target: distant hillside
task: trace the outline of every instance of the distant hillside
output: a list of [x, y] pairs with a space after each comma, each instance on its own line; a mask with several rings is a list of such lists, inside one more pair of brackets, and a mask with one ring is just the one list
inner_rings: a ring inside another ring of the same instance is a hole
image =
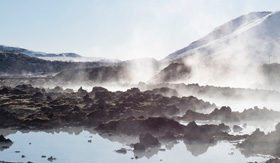
[[43, 74], [56, 73], [66, 69], [88, 68], [91, 68], [100, 66], [105, 65], [109, 65], [109, 63], [93, 62], [67, 62], [53, 61], [49, 61], [28, 56], [23, 54], [13, 53], [0, 53], [0, 75], [19, 75], [27, 73], [34, 74], [38, 74], [36, 75]]
[[60, 54], [50, 53], [38, 52], [17, 47], [12, 47], [1, 45], [0, 46], [0, 53], [12, 53], [23, 54], [33, 57], [81, 57], [81, 56], [75, 53], [58, 53]]
[[54, 79], [57, 81], [66, 82], [85, 82], [90, 81], [96, 83], [111, 83], [109, 82], [116, 83], [124, 83], [128, 82], [132, 79], [131, 78], [129, 70], [125, 67], [116, 66], [108, 66], [110, 67], [100, 66], [102, 67], [90, 68], [84, 69], [64, 70], [57, 74]]
[[72, 69], [64, 70], [59, 73], [55, 76], [55, 80], [59, 81], [72, 82], [86, 82], [88, 81], [98, 83], [133, 83], [133, 82], [137, 83], [143, 81], [147, 79], [151, 79], [155, 73], [156, 72], [158, 71], [159, 64], [157, 60], [150, 58], [145, 58], [141, 59], [137, 59], [120, 62], [114, 65], [112, 63], [111, 66], [103, 66], [92, 68], [86, 68]]

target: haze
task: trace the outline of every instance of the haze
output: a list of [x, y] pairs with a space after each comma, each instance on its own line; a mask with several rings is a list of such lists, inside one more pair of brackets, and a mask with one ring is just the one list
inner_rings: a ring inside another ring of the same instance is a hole
[[42, 1], [28, 0], [24, 1], [18, 0], [10, 1], [0, 0], [0, 17], [1, 21], [0, 32], [0, 43], [3, 45], [22, 47], [38, 51], [59, 53], [66, 52], [74, 52], [86, 57], [96, 57], [115, 58], [123, 60], [138, 58], [154, 58], [159, 60], [171, 53], [185, 46], [210, 32], [216, 27], [234, 18], [252, 11], [275, 11], [280, 4], [280, 2], [271, 0], [266, 1], [256, 0], [229, 0], [225, 1], [219, 0], [169, 0], [163, 1], [157, 0], [153, 1], [143, 0], [128, 1], [130, 0], [113, 1], [81, 0], [82, 1], [68, 0], [54, 1], [56, 0]]

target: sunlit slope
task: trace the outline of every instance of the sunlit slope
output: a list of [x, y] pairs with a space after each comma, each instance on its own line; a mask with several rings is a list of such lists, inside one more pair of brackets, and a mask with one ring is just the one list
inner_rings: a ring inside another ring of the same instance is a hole
[[222, 25], [218, 27], [212, 32], [206, 36], [192, 43], [186, 47], [171, 54], [162, 60], [165, 61], [170, 61], [178, 59], [183, 57], [196, 55], [204, 57], [226, 55], [230, 56], [233, 55], [242, 55], [249, 59], [251, 59], [254, 61], [263, 63], [274, 62], [279, 62], [280, 60], [279, 52], [280, 46], [280, 12], [278, 11], [276, 12], [256, 12], [250, 13], [246, 15], [241, 16]]

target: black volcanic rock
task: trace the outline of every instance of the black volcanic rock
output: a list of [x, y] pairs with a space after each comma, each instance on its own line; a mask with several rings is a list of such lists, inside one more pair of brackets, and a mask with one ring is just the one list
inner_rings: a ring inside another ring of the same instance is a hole
[[85, 103], [89, 103], [93, 102], [93, 99], [90, 98], [88, 93], [87, 92], [85, 96], [83, 96], [83, 99]]
[[[27, 125], [32, 122], [33, 127], [38, 124], [36, 121], [42, 120], [46, 124], [54, 123], [63, 125], [63, 123], [73, 123], [73, 121], [69, 121], [70, 117], [74, 118], [76, 120], [80, 120], [82, 115], [85, 115], [84, 119], [79, 123], [96, 126], [102, 123], [106, 123], [110, 120], [115, 120], [126, 119], [130, 116], [147, 118], [150, 117], [162, 117], [171, 118], [189, 109], [196, 110], [203, 109], [206, 107], [210, 107], [213, 105], [193, 97], [184, 97], [180, 98], [175, 96], [167, 97], [160, 95], [143, 92], [136, 88], [123, 92], [119, 91], [115, 92], [111, 92], [106, 89], [96, 87], [89, 93], [81, 88], [77, 92], [67, 91], [58, 86], [53, 89], [47, 89], [35, 88], [31, 85], [19, 85], [15, 87], [0, 87], [0, 89], [7, 93], [0, 94], [1, 99], [0, 107], [0, 111], [3, 112], [0, 116], [4, 117], [0, 120], [0, 124], [7, 126], [13, 125], [16, 126], [23, 124]], [[77, 106], [81, 107], [77, 111], [72, 109]], [[32, 121], [36, 116], [40, 117], [35, 121]], [[27, 116], [30, 119], [26, 119]], [[16, 122], [20, 122], [17, 125]], [[22, 121], [25, 123], [20, 123]]]
[[241, 116], [238, 116], [239, 114], [240, 113], [232, 112], [230, 107], [226, 107], [224, 106], [220, 108], [221, 109], [215, 108], [210, 114], [206, 114], [200, 113], [190, 110], [189, 110], [181, 117], [176, 117], [175, 119], [188, 121], [201, 120], [218, 120], [222, 122], [239, 122]]
[[168, 119], [163, 117], [154, 118], [140, 119], [132, 117], [129, 118], [117, 121], [111, 121], [107, 123], [101, 124], [97, 127], [97, 130], [107, 132], [120, 133], [130, 135], [137, 135], [146, 132], [152, 133], [157, 135], [158, 134], [167, 133], [165, 132], [170, 131], [176, 133], [182, 133], [184, 129], [184, 126], [173, 120]]
[[278, 123], [275, 128], [277, 129], [267, 134], [266, 134], [258, 129], [251, 135], [244, 141], [238, 145], [241, 149], [242, 147], [242, 152], [246, 155], [251, 155], [260, 154], [269, 155], [277, 157], [280, 157], [280, 138], [279, 140], [280, 134], [280, 123]]
[[58, 93], [60, 92], [63, 92], [63, 88], [59, 86], [57, 86], [55, 87], [49, 91], [53, 92]]
[[235, 88], [227, 87], [209, 86], [211, 85], [202, 86], [198, 84], [187, 84], [187, 85], [182, 83], [180, 84], [162, 83], [160, 84], [140, 84], [138, 85], [140, 89], [144, 91], [146, 90], [150, 90], [157, 89], [163, 87], [167, 87], [175, 90], [180, 94], [186, 96], [194, 96], [203, 99], [207, 98], [208, 99], [213, 102], [218, 99], [222, 101], [237, 102], [245, 102], [245, 103], [249, 101], [261, 101], [265, 100], [266, 102], [270, 102], [274, 103], [276, 101], [280, 98], [280, 92], [271, 90], [253, 89]]
[[[174, 96], [170, 97], [142, 92], [135, 88], [129, 90], [124, 92], [112, 92], [102, 88], [94, 88], [89, 94], [81, 88], [78, 92], [66, 92], [59, 87], [53, 90], [49, 89], [46, 90], [38, 88], [34, 88], [30, 85], [20, 85], [13, 88], [8, 88], [8, 94], [0, 94], [0, 124], [2, 128], [13, 127], [21, 129], [46, 129], [67, 126], [80, 126], [97, 127], [97, 131], [100, 133], [121, 134], [126, 135], [139, 136], [143, 133], [149, 133], [158, 140], [164, 140], [169, 142], [173, 142], [185, 136], [185, 140], [200, 140], [203, 142], [211, 142], [213, 139], [218, 140], [239, 139], [226, 134], [228, 128], [223, 124], [219, 125], [205, 125], [199, 126], [193, 123], [185, 126], [174, 120], [172, 118], [180, 113], [181, 111], [190, 109], [195, 110], [209, 105], [205, 102], [194, 97], [184, 97], [180, 98]], [[21, 90], [21, 94], [13, 94], [14, 90]], [[149, 134], [140, 138], [146, 141], [145, 137], [149, 137]], [[155, 140], [150, 137], [153, 143], [149, 144], [157, 144]], [[0, 87], [0, 90], [6, 89], [6, 87]], [[35, 99], [33, 95], [38, 95]]]
[[248, 120], [246, 121], [255, 120], [261, 121], [274, 120], [279, 120], [280, 114], [280, 112], [279, 111], [275, 111], [270, 109], [270, 110], [266, 108], [261, 109], [257, 107], [253, 107], [255, 108], [246, 109], [241, 113], [240, 114], [236, 113], [236, 116], [240, 117], [241, 120]]
[[188, 142], [192, 142], [207, 143], [213, 143], [215, 141], [213, 137], [210, 135], [209, 135], [207, 131], [204, 127], [200, 126], [198, 126], [194, 121], [192, 122], [191, 122], [187, 125], [186, 130], [184, 137], [184, 141]]
[[188, 124], [184, 130], [184, 139], [185, 143], [205, 143], [210, 144], [214, 143], [219, 140], [237, 140], [248, 137], [246, 136], [248, 135], [237, 136], [233, 136], [226, 133], [230, 131], [230, 128], [227, 126], [223, 124], [217, 125], [208, 124], [204, 125], [198, 125], [193, 121]]
[[13, 142], [9, 139], [6, 139], [3, 135], [0, 135], [0, 143], [11, 143]]
[[233, 131], [236, 132], [240, 132], [244, 129], [243, 128], [237, 125], [234, 125], [233, 127]]
[[220, 120], [224, 122], [237, 122], [240, 120], [237, 117], [232, 114], [232, 111], [230, 107], [223, 106], [220, 110], [216, 108], [212, 113], [210, 113], [211, 118], [214, 120]]
[[125, 92], [132, 94], [140, 93], [140, 92], [139, 88], [132, 88], [130, 89], [129, 89]]
[[185, 134], [184, 132], [183, 140], [188, 150], [195, 156], [197, 156], [206, 152], [209, 147], [214, 145], [220, 140], [238, 140], [242, 139], [247, 136], [233, 136], [228, 134], [227, 132], [231, 129], [227, 126], [223, 124], [217, 125], [198, 125], [193, 121], [188, 124], [185, 129]]
[[121, 148], [121, 149], [114, 151], [121, 154], [126, 154], [127, 152], [128, 151], [124, 148]]
[[132, 151], [139, 152], [144, 152], [146, 149], [144, 145], [140, 143], [137, 143], [133, 145], [134, 150]]
[[191, 68], [183, 63], [172, 63], [170, 64], [162, 70], [161, 70], [159, 74], [157, 74], [154, 78], [154, 80], [162, 82], [168, 82], [172, 81], [185, 80], [189, 78], [191, 72]]
[[2, 135], [0, 135], [0, 151], [2, 151], [9, 148], [13, 143], [11, 140], [6, 138]]
[[0, 108], [0, 127], [5, 127], [18, 122], [18, 119], [15, 114], [10, 112], [5, 109]]
[[169, 97], [175, 96], [179, 96], [179, 93], [174, 89], [173, 89], [166, 87], [160, 87], [162, 88], [157, 88], [149, 91], [145, 91], [145, 93], [152, 94], [154, 94], [158, 95], [157, 94]]
[[4, 87], [1, 87], [0, 92], [0, 94], [8, 94], [10, 92], [11, 88], [6, 86], [2, 86]]
[[205, 114], [196, 112], [191, 110], [187, 110], [187, 112], [181, 117], [176, 117], [176, 119], [181, 120], [188, 121], [203, 120], [207, 120], [211, 119], [210, 116], [210, 115]]
[[[222, 109], [214, 108], [216, 109], [209, 114], [206, 114], [200, 113], [190, 110], [189, 110], [181, 117], [176, 117], [173, 119], [185, 121], [204, 120], [214, 121], [218, 120], [222, 122], [231, 122], [250, 121], [266, 121], [271, 120], [271, 121], [275, 120], [279, 120], [280, 113], [279, 111], [269, 110], [265, 108], [261, 109], [257, 108], [259, 107], [254, 107], [254, 109], [246, 109], [242, 112], [232, 112], [230, 108], [224, 106], [220, 108]], [[244, 125], [245, 129], [246, 125]]]
[[94, 95], [95, 95], [96, 92], [107, 92], [109, 91], [105, 88], [101, 87], [93, 87], [91, 92], [90, 93]]
[[231, 131], [230, 127], [226, 125], [223, 123], [222, 123], [218, 125], [219, 129], [223, 132], [227, 132], [227, 133]]
[[264, 163], [280, 163], [280, 160], [277, 158], [273, 158], [275, 159], [270, 159]]
[[77, 93], [83, 95], [81, 96], [85, 96], [88, 92], [81, 87], [80, 87], [77, 92]]

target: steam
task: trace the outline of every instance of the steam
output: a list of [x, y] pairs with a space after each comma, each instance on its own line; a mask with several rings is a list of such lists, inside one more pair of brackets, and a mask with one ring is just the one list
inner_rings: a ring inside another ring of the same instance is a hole
[[246, 56], [246, 52], [235, 53], [229, 54], [232, 52], [229, 52], [233, 46], [228, 44], [222, 55], [210, 56], [206, 57], [194, 56], [189, 57], [185, 60], [185, 64], [191, 67], [191, 72], [190, 76], [186, 82], [189, 83], [198, 83], [202, 85], [209, 85], [227, 87], [252, 88], [257, 88], [262, 85], [264, 85], [264, 78], [259, 66], [259, 65], [249, 60]]
[[[271, 109], [278, 110], [279, 102], [276, 100], [279, 95], [279, 87], [272, 87], [271, 82], [263, 69], [263, 64], [276, 63], [280, 61], [279, 58], [280, 49], [278, 29], [275, 27], [275, 23], [279, 17], [279, 12], [272, 13], [266, 12], [260, 13], [252, 13], [247, 16], [236, 19], [217, 28], [211, 33], [205, 37], [190, 45], [188, 49], [179, 55], [184, 57], [184, 59], [174, 58], [173, 62], [182, 62], [191, 69], [190, 74], [185, 76], [180, 74], [182, 78], [172, 81], [176, 83], [183, 83], [188, 84], [197, 83], [200, 85], [209, 85], [219, 87], [244, 88], [248, 88], [251, 90], [241, 89], [224, 90], [219, 97], [214, 97], [210, 90], [207, 94], [199, 94], [199, 87], [196, 93], [191, 92], [191, 89], [180, 90], [180, 86], [173, 86], [181, 95], [186, 96], [193, 95], [208, 101], [213, 102], [219, 106], [228, 105], [239, 111], [248, 108], [256, 106], [263, 107], [267, 107]], [[269, 92], [260, 90], [255, 92], [259, 95], [254, 95], [252, 97], [247, 93], [254, 89], [277, 90], [274, 92]], [[222, 96], [222, 93], [227, 93], [238, 96], [236, 99], [232, 96], [228, 98]], [[173, 71], [181, 72], [175, 65]], [[154, 80], [154, 82], [167, 82], [162, 80], [162, 81]], [[212, 91], [219, 91], [215, 87]], [[172, 79], [175, 72], [170, 75]]]
[[158, 62], [154, 59], [145, 58], [143, 59], [137, 59], [129, 61], [128, 62], [127, 66], [129, 71], [129, 75], [131, 78], [132, 79], [128, 82], [131, 84], [137, 84], [140, 82], [149, 82], [152, 77], [156, 75], [158, 68]]
[[[262, 18], [258, 18], [246, 17], [242, 19], [243, 22], [241, 26], [235, 30], [233, 23], [228, 23], [223, 26], [199, 41], [208, 41], [204, 45], [185, 52], [186, 59], [184, 61], [185, 65], [191, 67], [191, 73], [186, 80], [182, 82], [189, 83], [198, 83], [202, 85], [208, 85], [228, 87], [255, 88], [269, 89], [270, 87], [266, 82], [265, 75], [260, 67], [264, 64], [278, 61], [279, 47], [278, 39], [274, 39], [275, 36], [267, 35], [268, 30], [270, 30], [270, 26], [266, 27], [263, 22], [268, 21], [270, 14]], [[231, 33], [223, 37], [219, 38], [219, 30], [223, 30], [222, 32], [231, 30]], [[270, 22], [264, 22], [267, 24]]]

